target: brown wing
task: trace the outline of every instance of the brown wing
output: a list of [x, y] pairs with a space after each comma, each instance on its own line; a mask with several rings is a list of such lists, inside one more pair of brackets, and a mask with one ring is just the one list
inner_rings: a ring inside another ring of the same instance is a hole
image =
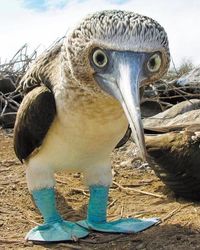
[[15, 124], [14, 131], [14, 149], [16, 154], [18, 158], [22, 161], [28, 157], [35, 149], [41, 145], [49, 128], [51, 124], [54, 119], [56, 112], [56, 108], [54, 96], [52, 92], [45, 86], [39, 86], [30, 91], [24, 98], [19, 108]]
[[199, 148], [200, 138], [199, 134], [200, 128], [199, 124], [195, 124], [191, 126], [187, 126], [180, 131], [176, 130], [172, 131], [170, 126], [169, 132], [145, 136], [146, 148], [149, 156], [148, 161], [151, 166], [154, 170], [156, 174], [176, 195], [189, 199], [200, 200], [200, 169], [199, 165], [200, 159]]
[[31, 66], [26, 72], [22, 78], [17, 88], [18, 91], [24, 94], [26, 94], [33, 89], [38, 86], [42, 86], [44, 85], [48, 87], [50, 89], [52, 89], [56, 81], [54, 81], [55, 76], [57, 71], [57, 65], [60, 65], [60, 59], [61, 47], [62, 47], [61, 43], [58, 43], [50, 49], [45, 52], [40, 56], [38, 58]]

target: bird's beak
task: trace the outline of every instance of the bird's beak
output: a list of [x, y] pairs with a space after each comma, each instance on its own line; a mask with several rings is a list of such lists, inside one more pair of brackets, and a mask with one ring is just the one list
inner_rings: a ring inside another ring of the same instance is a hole
[[121, 104], [123, 108], [132, 130], [132, 135], [135, 142], [139, 149], [140, 153], [142, 159], [146, 160], [146, 151], [145, 144], [143, 127], [141, 118], [140, 103], [140, 95], [139, 90], [142, 78], [145, 57], [146, 57], [144, 53], [124, 52], [112, 52], [113, 63], [110, 69], [102, 74], [97, 74], [96, 78], [101, 88], [111, 95], [118, 99]]

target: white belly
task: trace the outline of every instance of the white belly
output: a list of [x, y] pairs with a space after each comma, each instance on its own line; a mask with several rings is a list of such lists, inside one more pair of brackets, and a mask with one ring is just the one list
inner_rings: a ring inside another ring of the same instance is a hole
[[124, 115], [123, 111], [118, 104], [109, 107], [108, 102], [107, 104], [103, 104], [98, 108], [95, 106], [96, 111], [91, 108], [81, 106], [77, 111], [66, 109], [66, 111], [60, 110], [48, 132], [39, 151], [30, 158], [31, 162], [42, 167], [48, 166], [54, 170], [58, 170], [65, 169], [69, 171], [75, 171], [82, 172], [86, 169], [105, 162], [109, 160], [109, 156], [111, 152], [120, 139], [124, 136], [128, 125], [126, 117]]

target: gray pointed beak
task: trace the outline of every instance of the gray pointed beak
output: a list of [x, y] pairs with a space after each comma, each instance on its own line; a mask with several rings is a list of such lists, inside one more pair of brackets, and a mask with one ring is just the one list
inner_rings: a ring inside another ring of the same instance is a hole
[[140, 103], [140, 96], [139, 91], [140, 83], [139, 78], [140, 68], [134, 64], [135, 65], [131, 65], [126, 63], [123, 63], [119, 64], [119, 69], [120, 77], [118, 81], [118, 85], [120, 98], [119, 101], [120, 101], [123, 108], [132, 130], [132, 136], [136, 144], [139, 149], [142, 159], [146, 160], [146, 152], [144, 134], [142, 122], [141, 118]]
[[124, 52], [112, 52], [113, 63], [112, 68], [106, 73], [97, 75], [97, 80], [102, 89], [103, 89], [108, 93], [118, 99], [122, 106], [124, 110], [126, 116], [131, 127], [133, 139], [139, 149], [140, 154], [142, 159], [146, 161], [146, 151], [145, 144], [143, 127], [141, 118], [140, 103], [140, 95], [139, 90], [142, 78], [145, 55], [144, 53]]

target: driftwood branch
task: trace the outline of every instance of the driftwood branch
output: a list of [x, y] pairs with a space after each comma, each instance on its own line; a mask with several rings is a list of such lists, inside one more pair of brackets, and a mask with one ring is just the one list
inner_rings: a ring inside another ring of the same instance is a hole
[[16, 113], [18, 109], [22, 99], [21, 94], [18, 92], [17, 87], [22, 77], [25, 73], [29, 66], [32, 61], [34, 61], [37, 55], [37, 51], [35, 49], [32, 54], [28, 54], [28, 48], [26, 43], [15, 54], [10, 61], [0, 64], [0, 125], [4, 128], [13, 128], [16, 116]]

